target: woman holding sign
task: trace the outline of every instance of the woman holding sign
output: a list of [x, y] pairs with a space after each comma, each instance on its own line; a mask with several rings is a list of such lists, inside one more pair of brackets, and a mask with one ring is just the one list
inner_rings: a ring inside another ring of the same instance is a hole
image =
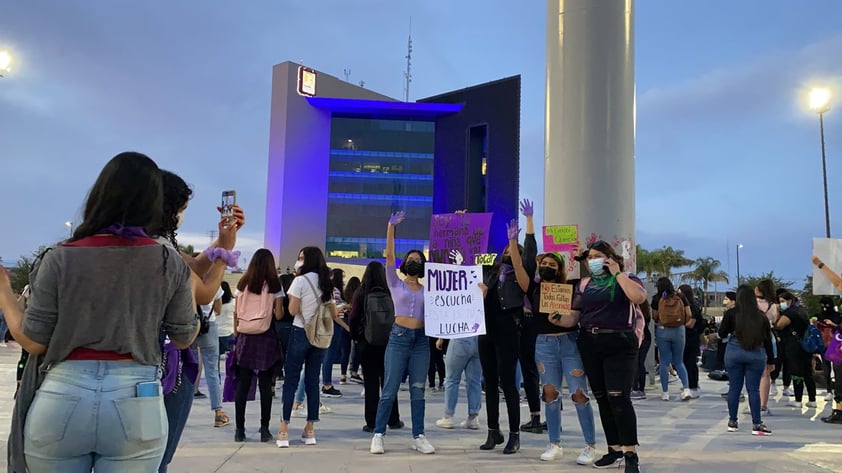
[[578, 345], [589, 382], [598, 405], [602, 423], [609, 449], [608, 453], [593, 463], [595, 468], [612, 468], [625, 464], [625, 472], [640, 472], [636, 447], [638, 443], [636, 414], [629, 395], [635, 378], [638, 357], [639, 341], [634, 329], [636, 316], [633, 304], [640, 304], [646, 301], [646, 292], [638, 278], [630, 273], [623, 272], [623, 260], [606, 241], [599, 240], [590, 244], [585, 255], [591, 275], [575, 286], [571, 315], [561, 317], [560, 324], [566, 327], [580, 326]]
[[[519, 286], [525, 291], [533, 309], [536, 329], [538, 334], [535, 349], [535, 356], [543, 387], [542, 398], [545, 403], [545, 413], [550, 444], [540, 458], [543, 462], [561, 459], [563, 452], [561, 445], [561, 392], [562, 378], [566, 379], [571, 399], [576, 407], [578, 419], [586, 445], [576, 461], [581, 465], [593, 464], [595, 457], [595, 426], [592, 406], [589, 397], [583, 362], [577, 344], [579, 336], [576, 326], [563, 326], [560, 311], [568, 314], [574, 286], [567, 284], [564, 261], [558, 253], [548, 253], [541, 256], [538, 265], [538, 278], [528, 274], [519, 260], [520, 256], [513, 253], [512, 260]], [[527, 231], [524, 245], [526, 253], [531, 248], [538, 248], [530, 222], [531, 218], [527, 218]], [[551, 296], [542, 298], [542, 292]], [[557, 305], [564, 308], [551, 307]]]
[[399, 269], [406, 277], [402, 280], [396, 275], [395, 241], [395, 227], [405, 219], [405, 212], [399, 211], [391, 216], [387, 228], [386, 251], [386, 278], [395, 309], [395, 321], [385, 350], [385, 380], [378, 405], [374, 433], [370, 448], [371, 454], [384, 454], [383, 438], [404, 373], [408, 370], [413, 441], [412, 448], [423, 454], [432, 454], [436, 450], [425, 437], [424, 428], [425, 406], [425, 382], [429, 365], [429, 344], [424, 327], [424, 287], [418, 280], [424, 276], [425, 255], [419, 250], [410, 250], [406, 255]]

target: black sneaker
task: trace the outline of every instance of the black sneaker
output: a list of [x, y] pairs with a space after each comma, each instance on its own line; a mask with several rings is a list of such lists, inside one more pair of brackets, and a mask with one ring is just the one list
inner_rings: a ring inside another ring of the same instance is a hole
[[636, 452], [625, 452], [623, 455], [625, 466], [624, 473], [640, 473], [639, 462], [639, 458]]
[[752, 435], [759, 436], [771, 436], [772, 432], [765, 424], [761, 423], [759, 424], [755, 424], [752, 429]]
[[540, 420], [540, 416], [532, 416], [530, 420], [523, 424], [520, 428], [521, 431], [531, 433], [537, 434], [541, 434], [543, 431]]
[[597, 460], [593, 463], [593, 467], [599, 469], [618, 468], [624, 464], [624, 454], [620, 451], [614, 451], [609, 449], [608, 453], [607, 453], [601, 458]]
[[727, 431], [730, 432], [736, 432], [739, 430], [737, 421], [730, 421], [728, 422]]
[[826, 423], [833, 424], [842, 424], [842, 410], [837, 410], [835, 408], [830, 416], [822, 417], [821, 420]]
[[364, 425], [362, 429], [364, 432], [369, 433], [373, 433], [374, 431], [374, 427], [372, 426]]
[[328, 389], [322, 388], [321, 392], [321, 396], [323, 397], [332, 398], [337, 398], [342, 397], [342, 393], [334, 387], [333, 386]]
[[399, 420], [397, 423], [389, 424], [388, 425], [389, 429], [390, 429], [394, 430], [401, 429], [405, 426], [405, 423], [404, 422]]
[[363, 384], [363, 378], [358, 374], [352, 374], [349, 376], [349, 380], [351, 381], [359, 384]]
[[194, 394], [194, 398], [200, 399], [201, 398], [206, 398], [207, 396], [203, 393], [199, 391], [196, 391]]

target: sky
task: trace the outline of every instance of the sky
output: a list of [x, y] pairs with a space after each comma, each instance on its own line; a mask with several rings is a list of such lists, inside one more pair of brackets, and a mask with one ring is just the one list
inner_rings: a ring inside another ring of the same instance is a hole
[[[413, 42], [412, 100], [517, 74], [522, 74], [521, 197], [536, 199], [536, 225], [542, 225], [546, 2], [497, 0], [355, 0], [254, 0], [246, 2], [183, 0], [173, 2], [0, 0], [0, 45], [14, 53], [13, 71], [0, 80], [0, 189], [7, 222], [0, 231], [0, 256], [8, 263], [67, 236], [66, 221], [80, 221], [84, 197], [104, 164], [121, 150], [141, 151], [186, 179], [195, 190], [179, 239], [203, 248], [219, 214], [215, 210], [221, 190], [235, 188], [248, 220], [238, 242], [246, 257], [263, 243], [272, 65], [291, 59], [340, 78], [350, 68], [350, 80], [392, 97], [401, 98], [410, 18]], [[772, 271], [800, 286], [810, 270], [811, 238], [825, 234], [818, 117], [806, 108], [806, 91], [815, 84], [834, 88], [838, 105], [824, 116], [832, 227], [842, 232], [839, 185], [842, 169], [842, 1], [714, 0], [699, 2], [644, 0], [635, 2], [637, 243], [650, 250], [670, 244], [692, 258], [712, 256], [736, 279], [736, 245], [741, 242], [740, 267], [742, 275]]]

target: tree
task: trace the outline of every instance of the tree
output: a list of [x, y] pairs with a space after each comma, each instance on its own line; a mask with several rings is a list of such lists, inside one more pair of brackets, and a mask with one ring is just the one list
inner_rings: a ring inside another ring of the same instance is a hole
[[195, 252], [193, 245], [179, 245], [179, 248], [178, 248], [180, 252], [192, 256]]
[[[803, 289], [800, 294], [796, 294], [804, 307], [811, 316], [815, 315], [821, 312], [820, 300], [823, 296], [813, 294], [813, 279], [812, 275], [808, 275], [805, 279], [805, 283]], [[840, 306], [839, 298], [835, 296], [831, 296], [835, 306]]]
[[679, 268], [691, 265], [693, 261], [685, 257], [683, 250], [677, 250], [668, 245], [660, 249], [651, 251], [649, 255], [653, 272], [662, 277], [670, 278], [672, 274], [673, 269]]
[[785, 289], [791, 291], [793, 291], [794, 282], [783, 279], [774, 275], [774, 271], [768, 271], [770, 272], [756, 275], [741, 276], [740, 284], [747, 284], [755, 288], [761, 280], [768, 279], [772, 280], [775, 289]]
[[36, 261], [48, 248], [45, 246], [41, 246], [29, 256], [22, 256], [14, 267], [10, 271], [11, 286], [14, 293], [20, 293], [29, 282], [29, 276], [33, 269]]
[[652, 253], [644, 248], [639, 243], [636, 247], [636, 265], [638, 273], [642, 272], [646, 274], [646, 279], [650, 279], [655, 270], [653, 264], [652, 257]]
[[702, 299], [703, 310], [706, 314], [707, 304], [707, 295], [709, 283], [720, 282], [729, 283], [727, 272], [719, 270], [721, 262], [715, 258], [709, 257], [695, 259], [693, 270], [682, 276], [682, 279], [701, 283], [705, 295]]

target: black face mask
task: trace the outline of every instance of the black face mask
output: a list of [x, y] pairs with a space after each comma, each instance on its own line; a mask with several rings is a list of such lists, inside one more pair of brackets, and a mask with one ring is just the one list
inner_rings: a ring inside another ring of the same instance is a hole
[[409, 276], [419, 277], [423, 275], [424, 271], [424, 264], [420, 262], [412, 260], [406, 263], [405, 268], [406, 274]]
[[542, 281], [554, 281], [558, 275], [558, 271], [556, 269], [549, 267], [543, 267], [539, 269], [539, 275]]
[[512, 265], [512, 260], [510, 256], [507, 255], [502, 257], [501, 262], [504, 264]]
[[823, 312], [832, 312], [833, 310], [833, 306], [827, 305], [822, 305], [822, 308]]

